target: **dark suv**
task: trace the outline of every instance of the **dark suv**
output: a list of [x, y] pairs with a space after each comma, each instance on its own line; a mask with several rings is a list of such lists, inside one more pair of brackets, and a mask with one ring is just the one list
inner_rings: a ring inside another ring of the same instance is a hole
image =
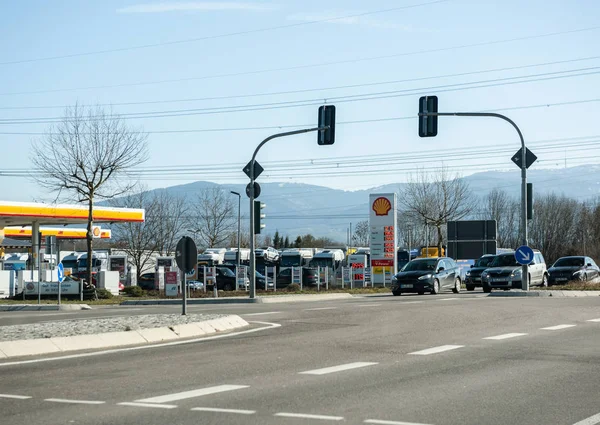
[[451, 289], [455, 293], [459, 293], [461, 288], [460, 269], [452, 259], [445, 257], [440, 258], [422, 258], [413, 260], [406, 264], [392, 279], [392, 291], [393, 295], [397, 296], [403, 293], [417, 293], [421, 295], [427, 292], [434, 294], [440, 293], [442, 289], [446, 288]]
[[490, 267], [490, 265], [496, 256], [492, 254], [486, 254], [479, 258], [471, 267], [466, 273], [465, 279], [465, 283], [467, 291], [473, 291], [477, 287], [482, 287], [481, 279], [481, 275], [483, 271]]
[[[236, 286], [236, 278], [235, 273], [228, 268], [221, 266], [216, 266], [216, 281], [218, 290], [230, 291], [235, 290]], [[198, 276], [197, 280], [204, 281], [204, 268], [198, 268]], [[206, 283], [207, 290], [212, 291], [214, 288], [214, 283]]]

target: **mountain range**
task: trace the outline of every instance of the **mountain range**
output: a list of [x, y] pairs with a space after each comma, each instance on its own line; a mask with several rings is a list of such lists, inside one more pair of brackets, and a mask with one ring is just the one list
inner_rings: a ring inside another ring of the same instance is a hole
[[[347, 229], [358, 222], [367, 219], [369, 214], [368, 201], [370, 193], [384, 193], [397, 192], [400, 197], [406, 183], [389, 184], [364, 190], [351, 191], [328, 188], [323, 186], [294, 183], [261, 183], [261, 194], [258, 199], [267, 205], [264, 211], [266, 228], [262, 233], [273, 235], [277, 229], [281, 235], [288, 235], [293, 240], [297, 236], [309, 233], [317, 237], [327, 237], [340, 242], [347, 241]], [[600, 166], [592, 165], [558, 169], [536, 169], [528, 171], [528, 181], [534, 184], [534, 197], [550, 193], [563, 194], [581, 201], [591, 200], [600, 196]], [[516, 199], [520, 198], [521, 182], [521, 172], [515, 167], [515, 171], [497, 171], [479, 172], [462, 178], [468, 184], [474, 197], [482, 198], [495, 188], [503, 190]], [[155, 190], [164, 190], [171, 194], [181, 196], [191, 203], [204, 188], [219, 187], [228, 192], [233, 190], [243, 194], [241, 213], [246, 222], [241, 225], [247, 227], [248, 205], [244, 184], [219, 184], [203, 181], [170, 187]], [[236, 204], [238, 199], [232, 199]]]

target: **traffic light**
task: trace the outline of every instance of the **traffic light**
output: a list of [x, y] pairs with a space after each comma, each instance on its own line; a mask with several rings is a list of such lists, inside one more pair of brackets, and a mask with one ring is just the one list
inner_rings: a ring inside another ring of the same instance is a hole
[[438, 100], [437, 96], [424, 96], [419, 99], [419, 137], [435, 137], [437, 134], [437, 128], [438, 116], [424, 116], [421, 114], [434, 113], [438, 113]]
[[318, 128], [324, 127], [326, 126], [330, 128], [318, 131], [318, 145], [330, 145], [334, 144], [335, 136], [335, 105], [324, 105], [319, 107], [318, 115]]
[[261, 233], [261, 229], [265, 228], [265, 224], [262, 223], [262, 218], [263, 220], [266, 216], [265, 214], [261, 213], [261, 210], [266, 207], [266, 204], [265, 204], [258, 200], [254, 200], [254, 232], [255, 234], [259, 234]]
[[531, 183], [527, 183], [526, 191], [527, 207], [527, 212], [526, 216], [528, 220], [532, 220], [533, 218], [534, 211], [533, 206], [534, 199], [533, 198], [533, 184]]

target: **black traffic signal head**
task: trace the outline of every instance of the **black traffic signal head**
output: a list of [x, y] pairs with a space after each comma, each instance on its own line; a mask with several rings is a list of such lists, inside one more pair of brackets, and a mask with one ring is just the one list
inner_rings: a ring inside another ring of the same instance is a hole
[[424, 96], [419, 99], [419, 137], [435, 137], [437, 134], [437, 130], [438, 116], [428, 116], [422, 114], [433, 113], [438, 113], [438, 100], [437, 96]]
[[319, 128], [324, 127], [328, 127], [327, 129], [318, 131], [318, 145], [330, 145], [334, 144], [335, 136], [335, 105], [324, 105], [319, 107], [318, 126]]
[[260, 234], [262, 229], [267, 226], [261, 221], [267, 216], [260, 212], [267, 205], [258, 200], [254, 200], [254, 234]]

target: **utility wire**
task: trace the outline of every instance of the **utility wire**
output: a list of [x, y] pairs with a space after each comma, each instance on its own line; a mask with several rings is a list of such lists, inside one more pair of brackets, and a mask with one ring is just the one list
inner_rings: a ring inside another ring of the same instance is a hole
[[432, 49], [407, 52], [389, 55], [376, 56], [350, 59], [346, 60], [326, 62], [286, 67], [257, 70], [223, 74], [217, 74], [205, 76], [132, 83], [92, 86], [62, 89], [51, 89], [21, 92], [16, 92], [0, 93], [1, 96], [14, 95], [39, 94], [72, 91], [116, 88], [171, 83], [233, 77], [303, 69], [343, 64], [363, 62], [367, 61], [369, 62], [378, 60], [432, 53], [493, 45], [555, 36], [597, 30], [600, 26], [540, 34], [528, 36], [475, 43]]
[[[342, 103], [403, 97], [430, 92], [434, 90], [438, 93], [507, 85], [518, 84], [598, 74], [600, 73], [600, 67], [587, 68], [530, 75], [501, 78], [428, 87], [342, 96], [327, 99], [328, 103]], [[323, 99], [311, 99], [281, 102], [210, 108], [144, 112], [120, 114], [115, 114], [118, 118], [127, 120], [132, 119], [162, 118], [230, 113], [279, 109], [319, 105], [323, 103]], [[49, 124], [64, 121], [64, 117], [56, 116], [51, 117], [11, 118], [0, 119], [0, 124]], [[97, 116], [84, 117], [91, 120], [104, 118]], [[573, 72], [590, 70], [586, 72], [573, 74]], [[533, 78], [531, 77], [545, 77], [546, 78]]]
[[[92, 107], [96, 106], [107, 107], [160, 104], [192, 102], [239, 99], [244, 98], [264, 97], [335, 90], [395, 84], [445, 78], [450, 78], [489, 73], [523, 69], [553, 65], [594, 60], [600, 59], [600, 56], [587, 57], [548, 62], [516, 66], [472, 71], [450, 74], [386, 81], [361, 83], [338, 86], [302, 89], [248, 94], [193, 98], [176, 99], [130, 102], [103, 103], [91, 105], [80, 105], [83, 107]], [[45, 106], [0, 106], [0, 110], [18, 110], [41, 109], [66, 109], [73, 105], [47, 105]]]
[[84, 52], [44, 57], [6, 61], [0, 63], [0, 65], [10, 65], [46, 61], [88, 56], [111, 53], [137, 50], [203, 41], [229, 37], [259, 33], [310, 25], [320, 23], [359, 17], [377, 14], [386, 13], [413, 8], [447, 2], [451, 0], [436, 0], [429, 2], [421, 3], [355, 14], [302, 22], [291, 24], [268, 27], [250, 30], [240, 31], [215, 35], [185, 39], [156, 43], [125, 47]]

